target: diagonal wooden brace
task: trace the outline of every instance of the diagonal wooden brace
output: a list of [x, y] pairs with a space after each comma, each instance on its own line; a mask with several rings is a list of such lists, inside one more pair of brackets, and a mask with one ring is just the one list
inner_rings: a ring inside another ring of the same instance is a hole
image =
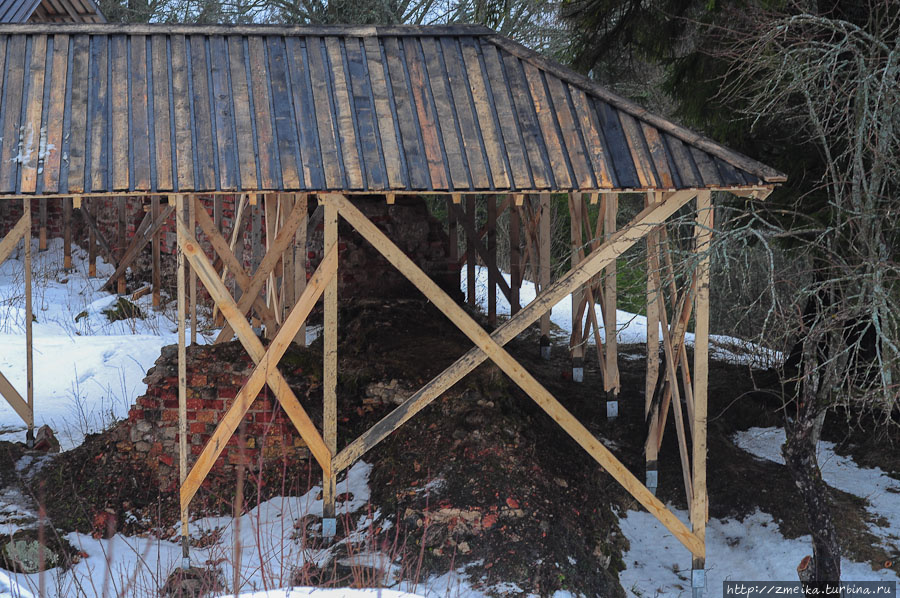
[[[0, 394], [30, 428], [33, 427], [34, 419], [32, 410], [25, 400], [0, 371]], [[20, 240], [24, 239], [31, 225], [30, 217], [24, 215], [0, 242], [0, 265], [6, 260], [18, 244]]]
[[[124, 274], [126, 270], [140, 254], [144, 247], [152, 240], [153, 236], [165, 223], [174, 210], [173, 206], [167, 206], [155, 220], [151, 219], [152, 213], [148, 212], [138, 228], [133, 239], [118, 265], [115, 272], [104, 284], [102, 288], [110, 287], [115, 282]], [[101, 237], [100, 233], [96, 233], [99, 240]], [[82, 210], [82, 213], [86, 214], [86, 210]]]
[[[270, 273], [276, 266], [282, 255], [294, 238], [295, 233], [299, 225], [306, 217], [305, 207], [301, 206], [301, 202], [297, 202], [294, 208], [286, 219], [283, 226], [277, 233], [274, 241], [261, 261], [248, 286], [244, 291], [236, 306], [241, 317], [247, 314], [268, 278]], [[235, 332], [229, 321], [225, 325], [217, 337], [215, 343], [227, 342]]]
[[610, 452], [525, 369], [435, 283], [382, 232], [342, 195], [330, 194], [323, 197], [323, 202], [331, 202], [338, 207], [339, 213], [395, 267], [429, 299], [505, 373], [549, 415], [583, 448], [695, 555], [704, 555], [704, 544]]
[[[234, 329], [237, 336], [256, 365], [262, 364], [266, 382], [309, 447], [312, 454], [329, 475], [332, 470], [332, 457], [314, 424], [277, 368], [277, 359], [270, 359], [264, 347], [253, 331], [249, 323], [241, 313], [195, 238], [190, 233], [180, 218], [176, 218], [178, 232], [184, 240], [182, 250], [211, 296], [218, 303], [223, 314]], [[297, 304], [292, 322], [303, 321], [324, 287], [308, 287], [309, 291], [303, 302]], [[182, 488], [182, 497], [194, 494]], [[287, 338], [293, 340], [293, 332]], [[334, 260], [336, 271], [336, 256]]]
[[[208, 239], [213, 249], [228, 269], [234, 276], [235, 280], [242, 292], [246, 292], [250, 285], [252, 279], [246, 273], [242, 265], [234, 255], [229, 245], [217, 229], [212, 219], [198, 197], [194, 197], [196, 204], [195, 214], [197, 223]], [[275, 328], [275, 316], [265, 303], [261, 296], [257, 293], [254, 297], [253, 308], [266, 325]]]
[[[467, 236], [472, 240], [472, 244], [477, 254], [481, 256], [490, 269], [499, 287], [509, 301], [511, 294], [511, 289], [495, 264], [491, 264], [491, 260], [488, 259], [489, 254], [481, 240], [479, 235], [475, 232], [471, 222], [466, 217], [466, 215], [457, 204], [453, 204], [451, 208], [456, 215], [458, 220], [463, 226]], [[468, 251], [465, 256], [468, 257]]]
[[30, 224], [28, 218], [22, 217], [10, 231], [0, 242], [0, 265], [4, 262], [23, 238]]

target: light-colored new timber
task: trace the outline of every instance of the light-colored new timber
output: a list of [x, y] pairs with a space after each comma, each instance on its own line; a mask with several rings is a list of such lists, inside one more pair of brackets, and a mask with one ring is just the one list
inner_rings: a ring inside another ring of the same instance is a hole
[[[325, 444], [333, 456], [337, 451], [337, 335], [338, 313], [338, 278], [334, 275], [325, 290], [324, 303], [323, 348], [324, 359], [323, 380], [323, 428]], [[338, 241], [338, 209], [334, 202], [326, 201], [324, 205], [324, 253], [336, 252]], [[332, 470], [323, 479], [323, 517], [332, 519], [335, 515], [335, 475]], [[335, 260], [337, 265], [337, 254]]]

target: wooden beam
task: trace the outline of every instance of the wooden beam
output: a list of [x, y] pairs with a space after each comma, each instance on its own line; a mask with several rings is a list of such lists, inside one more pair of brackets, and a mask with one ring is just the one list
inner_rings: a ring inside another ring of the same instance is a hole
[[21, 240], [25, 237], [30, 224], [29, 219], [23, 215], [2, 240], [0, 240], [0, 265], [6, 260]]
[[64, 263], [63, 267], [67, 271], [71, 270], [72, 266], [71, 248], [72, 242], [72, 202], [71, 198], [62, 198], [63, 216], [63, 245]]
[[33, 412], [26, 400], [22, 397], [5, 376], [0, 371], [0, 394], [28, 426], [32, 428], [34, 423], [33, 416]]
[[136, 230], [135, 235], [113, 274], [104, 284], [101, 289], [108, 288], [121, 277], [123, 277], [126, 271], [140, 254], [143, 249], [152, 239], [154, 234], [165, 224], [173, 210], [172, 206], [166, 206], [162, 213], [154, 219], [152, 215], [152, 210], [145, 215], [143, 220]]
[[510, 288], [506, 286], [505, 281], [497, 266], [497, 253], [496, 230], [497, 212], [496, 197], [490, 194], [486, 197], [487, 207], [487, 245], [484, 257], [488, 270], [488, 324], [495, 327], [497, 320], [497, 286], [502, 285], [506, 287], [505, 293], [507, 300], [511, 299]]
[[23, 214], [22, 219], [25, 223], [23, 235], [24, 253], [25, 312], [26, 354], [26, 401], [28, 410], [31, 415], [26, 434], [26, 440], [28, 448], [33, 448], [34, 432], [34, 389], [33, 356], [33, 334], [32, 330], [33, 320], [32, 297], [32, 263], [31, 236], [32, 224], [31, 199], [27, 198], [23, 200]]
[[[195, 269], [199, 278], [213, 299], [219, 304], [220, 310], [234, 330], [239, 340], [256, 365], [265, 359], [266, 351], [263, 345], [217, 275], [215, 270], [198, 243], [184, 226], [183, 221], [177, 221], [178, 226], [184, 240], [183, 249], [186, 258]], [[267, 368], [265, 381], [309, 447], [311, 452], [326, 472], [331, 470], [331, 456], [314, 425], [300, 404], [290, 387], [277, 368]]]
[[[117, 206], [117, 244], [118, 252], [117, 257], [120, 264], [125, 252], [125, 245], [127, 240], [126, 229], [126, 203], [127, 201], [125, 197], [121, 197], [116, 200]], [[117, 293], [123, 296], [126, 292], [126, 278], [124, 272], [117, 278]]]
[[[509, 299], [511, 293], [510, 288], [496, 266], [496, 259], [492, 259], [490, 249], [484, 246], [474, 228], [474, 216], [470, 219], [468, 215], [468, 203], [466, 215], [461, 211], [460, 207], [454, 204], [452, 208], [462, 223], [466, 234], [468, 251], [465, 257], [470, 268], [474, 273], [475, 256], [480, 255], [488, 270], [489, 278], [489, 288], [491, 280], [495, 281], [500, 287], [505, 296]], [[470, 286], [474, 287], [474, 276]], [[496, 223], [496, 211], [493, 218]], [[490, 228], [489, 222], [485, 227]], [[490, 213], [488, 218], [490, 222]]]
[[[192, 265], [189, 270], [189, 289], [190, 299], [189, 303], [191, 328], [190, 329], [190, 345], [196, 345], [198, 324], [197, 319], [197, 278], [195, 269]], [[196, 205], [199, 200], [199, 196], [194, 196], [194, 201], [188, 201], [187, 209], [188, 215], [187, 225], [192, 237], [196, 235]]]
[[[583, 381], [584, 338], [582, 334], [582, 318], [586, 307], [593, 312], [593, 306], [586, 303], [586, 297], [583, 286], [573, 292], [571, 296], [572, 330], [570, 341], [570, 350], [573, 361], [573, 379], [578, 382]], [[570, 261], [573, 268], [580, 262], [583, 251], [583, 240], [582, 236], [583, 218], [581, 199], [580, 194], [570, 193], [567, 196], [570, 216]], [[580, 373], [580, 379], [574, 378]]]
[[[660, 205], [648, 207], [635, 216], [631, 223], [617, 232], [577, 267], [564, 275], [543, 291], [514, 317], [496, 329], [491, 336], [500, 345], [508, 343], [540, 318], [548, 308], [568, 296], [575, 287], [589, 280], [611, 261], [624, 252], [645, 236], [648, 230], [669, 217], [693, 197], [694, 191], [676, 192]], [[486, 360], [488, 356], [478, 347], [472, 349], [420, 389], [361, 436], [347, 445], [334, 459], [335, 472], [346, 468], [451, 387]]]
[[703, 569], [705, 565], [705, 532], [708, 515], [708, 503], [706, 479], [707, 441], [707, 397], [710, 293], [709, 289], [710, 273], [710, 252], [713, 222], [713, 208], [711, 204], [711, 195], [709, 191], [699, 191], [697, 198], [697, 223], [695, 229], [696, 251], [700, 259], [697, 270], [697, 285], [695, 317], [694, 372], [694, 396], [693, 455], [693, 495], [690, 507], [690, 517], [693, 533], [704, 544], [704, 552], [695, 555], [693, 562], [693, 569]]
[[334, 204], [342, 216], [464, 333], [506, 374], [524, 391], [637, 500], [667, 528], [695, 555], [704, 549], [694, 535], [620, 462], [525, 369], [462, 309], [382, 232], [342, 195], [328, 194], [325, 198], [326, 206]]
[[39, 238], [39, 251], [47, 251], [47, 232], [48, 212], [47, 199], [41, 198], [39, 201], [39, 217], [40, 221]]
[[[110, 264], [117, 264], [116, 258], [107, 240], [100, 230], [96, 221], [91, 213], [90, 208], [94, 202], [90, 202], [86, 205], [82, 204], [77, 206], [83, 218], [89, 229], [89, 234], [95, 235], [94, 244], [95, 246], [98, 242]], [[96, 258], [96, 249], [94, 249], [94, 258]], [[81, 201], [80, 197], [74, 199]], [[96, 273], [90, 275], [96, 277]]]
[[[551, 279], [551, 206], [549, 193], [541, 193], [539, 199], [540, 203], [539, 218], [539, 257], [539, 290], [543, 291], [549, 287]], [[549, 336], [552, 305], [540, 319], [540, 341], [542, 356], [549, 360], [550, 352], [550, 340]]]
[[[186, 338], [185, 321], [186, 316], [185, 293], [185, 265], [183, 226], [177, 226], [183, 224], [184, 210], [184, 196], [180, 194], [176, 196], [175, 214], [176, 229], [176, 257], [178, 348], [178, 390], [179, 450], [179, 478], [181, 487], [183, 487], [188, 473], [187, 454], [188, 450], [187, 441], [187, 407], [186, 347], [185, 342]], [[188, 560], [188, 512], [186, 504], [181, 507], [181, 531], [183, 555], [184, 562]]]
[[[161, 301], [161, 246], [160, 229], [157, 229], [152, 236], [151, 254], [152, 272], [152, 288], [153, 292], [152, 299], [152, 306], [159, 308]], [[158, 219], [160, 211], [160, 203], [159, 196], [154, 195], [151, 199], [151, 217], [154, 222]]]
[[[620, 394], [620, 381], [617, 360], [617, 262], [613, 259], [605, 269], [603, 281], [604, 323], [606, 340], [605, 353], [605, 362], [606, 374], [604, 378], [604, 388], [607, 393]], [[616, 233], [616, 218], [618, 211], [618, 194], [604, 194], [603, 215], [604, 237], [607, 241]]]
[[[510, 209], [508, 238], [509, 236], [510, 286], [511, 294], [510, 299], [511, 315], [515, 315], [521, 308], [520, 292], [522, 283], [521, 227], [519, 206], [522, 205], [517, 201], [516, 205]], [[523, 196], [516, 195], [517, 200]]]
[[[474, 309], [476, 306], [476, 291], [475, 244], [476, 239], [474, 234], [475, 226], [475, 214], [476, 206], [475, 197], [470, 195], [466, 197], [466, 208], [465, 213], [461, 215], [460, 219], [466, 232], [467, 294], [467, 302], [469, 307]], [[459, 210], [458, 204], [453, 205], [454, 210]]]
[[[266, 381], [272, 374], [289, 346], [297, 330], [305, 321], [329, 282], [335, 277], [337, 264], [337, 251], [330, 251], [325, 257], [306, 288], [289, 314], [262, 358], [255, 366], [248, 380], [240, 390], [226, 413], [220, 420], [216, 428], [181, 487], [180, 498], [183, 507], [187, 507], [256, 398]], [[330, 465], [331, 453], [326, 451], [324, 442], [313, 427], [300, 432], [303, 438], [312, 437], [312, 442], [307, 441], [316, 459]]]
[[[301, 217], [297, 229], [293, 246], [294, 258], [294, 297], [301, 297], [307, 287], [307, 239], [308, 217], [308, 200], [306, 194], [296, 194], [293, 208], [299, 209]], [[305, 320], [298, 329], [294, 342], [302, 346], [306, 346], [306, 325]]]
[[[324, 304], [323, 348], [324, 361], [323, 376], [323, 428], [325, 444], [332, 455], [337, 454], [337, 336], [338, 314], [338, 276], [333, 276], [325, 289]], [[324, 205], [324, 253], [335, 253], [338, 245], [338, 209], [334, 202], [326, 201]], [[335, 476], [333, 472], [323, 478], [323, 518], [335, 518]]]
[[[508, 197], [503, 196], [499, 204], [496, 209], [496, 214], [498, 218], [500, 216], [506, 211], [510, 204]], [[475, 236], [479, 241], [485, 237], [488, 233], [490, 224], [489, 221], [480, 228]], [[468, 256], [468, 249], [458, 260], [459, 266], [462, 267], [467, 262]], [[481, 257], [486, 260], [485, 254]], [[457, 201], [454, 205], [459, 205]]]

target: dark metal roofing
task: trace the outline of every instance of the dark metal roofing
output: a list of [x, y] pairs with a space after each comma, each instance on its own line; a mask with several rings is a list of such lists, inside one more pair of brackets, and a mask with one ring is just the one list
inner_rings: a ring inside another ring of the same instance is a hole
[[0, 0], [0, 23], [40, 23], [63, 22], [92, 23], [105, 23], [105, 19], [93, 0]]
[[435, 192], [713, 188], [742, 188], [769, 185], [785, 180], [782, 174], [646, 111], [509, 40], [481, 27], [320, 27], [316, 28], [66, 25], [62, 26], [0, 26], [0, 195], [141, 192], [257, 190], [390, 192], [431, 191]]

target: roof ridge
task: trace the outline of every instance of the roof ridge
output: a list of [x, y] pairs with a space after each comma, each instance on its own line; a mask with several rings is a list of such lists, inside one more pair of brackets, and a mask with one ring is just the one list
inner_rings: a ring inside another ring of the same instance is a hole
[[736, 167], [758, 176], [767, 183], [779, 183], [787, 180], [786, 175], [765, 164], [727, 147], [718, 142], [652, 112], [632, 101], [611, 91], [585, 76], [530, 49], [516, 41], [494, 32], [488, 38], [491, 42], [521, 59], [526, 60], [562, 79], [577, 86], [603, 100], [609, 104], [681, 140], [713, 155]]
[[172, 34], [239, 35], [322, 35], [346, 35], [358, 37], [389, 36], [448, 36], [452, 35], [481, 36], [496, 35], [495, 31], [481, 25], [469, 24], [435, 25], [287, 25], [265, 24], [212, 25], [149, 23], [10, 23], [0, 25], [0, 30], [5, 33], [23, 34], [71, 33], [99, 34], [146, 35], [165, 33]]

